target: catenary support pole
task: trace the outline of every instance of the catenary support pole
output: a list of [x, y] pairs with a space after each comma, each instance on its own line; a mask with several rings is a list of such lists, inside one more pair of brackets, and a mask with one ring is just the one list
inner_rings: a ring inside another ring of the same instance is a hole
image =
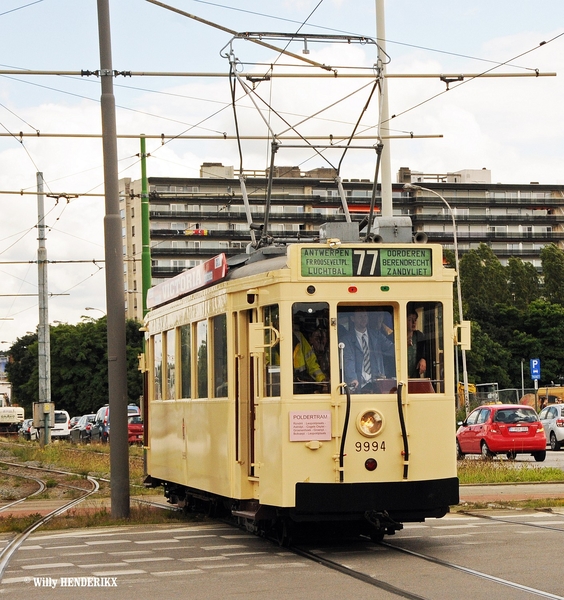
[[[382, 140], [384, 137], [381, 129], [384, 128], [387, 134], [389, 127], [389, 115], [386, 64], [389, 60], [386, 54], [385, 19], [384, 0], [376, 0], [376, 19], [378, 51], [378, 66], [380, 70], [381, 81], [379, 131]], [[381, 215], [384, 217], [393, 217], [392, 192], [391, 169], [391, 158], [390, 141], [383, 144], [380, 160], [382, 210]]]
[[[47, 256], [44, 213], [44, 182], [42, 173], [38, 171], [36, 175], [37, 183], [38, 227], [38, 303], [39, 307], [38, 338], [38, 398], [41, 405], [51, 402], [50, 335], [48, 313], [48, 287]], [[44, 425], [40, 430], [40, 446], [44, 447], [50, 441], [50, 431], [49, 412], [41, 411], [45, 418]]]
[[142, 242], [142, 299], [143, 317], [147, 311], [146, 298], [148, 289], [151, 287], [151, 263], [150, 240], [150, 223], [149, 204], [148, 185], [146, 163], [146, 140], [144, 134], [141, 134], [140, 140], [141, 160], [141, 180], [142, 184], [141, 195]]
[[127, 430], [127, 381], [125, 316], [123, 292], [123, 245], [121, 233], [122, 224], [119, 208], [118, 162], [115, 105], [111, 51], [109, 0], [97, 0], [100, 55], [101, 103], [105, 197], [105, 215], [104, 219], [107, 319], [109, 403], [111, 419], [110, 465], [111, 493], [111, 514], [113, 518], [125, 518], [129, 516], [130, 507], [129, 486], [129, 454]]

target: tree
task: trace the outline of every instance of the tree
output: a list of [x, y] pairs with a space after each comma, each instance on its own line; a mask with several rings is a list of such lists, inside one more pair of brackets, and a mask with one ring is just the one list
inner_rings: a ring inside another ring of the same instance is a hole
[[536, 357], [541, 359], [541, 376], [543, 382], [556, 382], [561, 383], [564, 379], [564, 346], [562, 342], [564, 338], [564, 306], [543, 300], [537, 300], [530, 305], [523, 324], [523, 329], [534, 341], [530, 349], [529, 359]]
[[501, 388], [507, 387], [511, 387], [512, 381], [507, 371], [512, 360], [511, 352], [501, 344], [490, 337], [481, 327], [479, 323], [473, 321], [472, 326], [472, 349], [467, 354], [467, 368], [473, 383], [480, 383], [497, 382]]
[[[75, 325], [63, 324], [50, 328], [51, 370], [51, 398], [57, 409], [65, 409], [72, 415], [76, 415], [94, 412], [102, 405], [108, 402], [107, 327], [106, 317], [97, 320], [89, 318]], [[8, 370], [8, 375], [13, 387], [13, 395], [18, 403], [24, 407], [27, 413], [31, 414], [33, 402], [38, 402], [38, 349], [37, 336], [35, 335], [19, 339], [10, 351], [13, 361]], [[128, 386], [128, 397], [130, 402], [137, 404], [142, 393], [142, 377], [138, 369], [137, 355], [142, 351], [143, 340], [139, 322], [129, 320], [126, 324], [126, 350]]]
[[506, 268], [509, 290], [514, 305], [519, 308], [524, 309], [533, 301], [541, 297], [541, 290], [539, 273], [532, 263], [524, 262], [520, 259], [515, 257], [510, 257]]
[[38, 388], [34, 391], [26, 387], [31, 373], [37, 364], [37, 334], [29, 334], [17, 339], [8, 352], [10, 357], [9, 361], [6, 365], [6, 370], [7, 376], [12, 385], [12, 402], [21, 406], [28, 412], [37, 397]]
[[555, 244], [549, 244], [542, 249], [540, 254], [544, 279], [544, 296], [548, 301], [564, 305], [564, 287], [562, 282], [564, 281], [564, 252], [558, 248]]
[[497, 304], [510, 303], [511, 296], [506, 276], [505, 269], [489, 246], [483, 243], [475, 250], [468, 251], [460, 261], [461, 278], [464, 301], [467, 307], [466, 311], [468, 319], [481, 321], [484, 317], [491, 321], [491, 309]]

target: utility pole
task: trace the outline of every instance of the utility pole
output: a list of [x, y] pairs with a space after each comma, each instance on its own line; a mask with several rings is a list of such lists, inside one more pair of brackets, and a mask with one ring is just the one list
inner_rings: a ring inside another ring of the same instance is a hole
[[146, 164], [146, 139], [144, 134], [141, 134], [140, 140], [141, 160], [141, 177], [142, 181], [141, 200], [142, 232], [142, 313], [144, 318], [147, 312], [146, 298], [148, 289], [151, 287], [151, 263], [150, 240], [150, 219], [148, 187]]
[[[386, 51], [384, 0], [376, 0], [376, 16], [378, 55], [378, 65], [380, 80], [380, 114], [378, 122], [378, 131], [381, 141], [386, 137], [382, 133], [382, 126], [389, 128], [389, 115], [386, 64], [389, 60]], [[393, 218], [392, 192], [391, 169], [391, 158], [390, 141], [388, 140], [383, 145], [381, 156], [381, 187], [382, 209], [381, 215], [385, 217]]]
[[115, 105], [111, 48], [109, 0], [97, 0], [100, 55], [101, 107], [104, 167], [105, 199], [105, 216], [104, 220], [106, 281], [109, 404], [111, 419], [110, 469], [111, 489], [111, 513], [113, 518], [128, 518], [130, 510], [129, 481], [129, 452], [127, 424], [127, 378], [125, 316], [123, 290], [123, 247], [119, 206], [118, 162]]
[[48, 288], [47, 257], [44, 216], [44, 184], [42, 172], [37, 172], [38, 235], [38, 299], [39, 309], [38, 338], [38, 364], [39, 386], [38, 395], [41, 412], [44, 418], [44, 425], [40, 430], [40, 444], [42, 448], [49, 443], [50, 433], [50, 411], [45, 411], [46, 403], [51, 403], [50, 356], [50, 335], [48, 315]]

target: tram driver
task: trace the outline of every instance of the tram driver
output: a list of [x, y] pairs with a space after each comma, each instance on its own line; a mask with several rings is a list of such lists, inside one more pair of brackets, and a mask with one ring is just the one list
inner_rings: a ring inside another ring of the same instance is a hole
[[306, 393], [325, 392], [327, 389], [327, 380], [325, 375], [319, 365], [315, 352], [303, 333], [298, 328], [294, 327], [293, 336], [294, 349], [293, 354], [294, 380], [294, 393]]
[[395, 377], [395, 370], [391, 373], [394, 363], [393, 358], [395, 354], [393, 341], [380, 331], [369, 327], [369, 313], [365, 307], [356, 307], [350, 316], [350, 327], [348, 331], [340, 336], [339, 341], [344, 343], [344, 351], [343, 356], [345, 380], [353, 393], [378, 393], [380, 389], [379, 381]]
[[[329, 391], [330, 376], [328, 367], [329, 363], [329, 350], [323, 340], [328, 338], [327, 334], [329, 310], [327, 303], [294, 303], [292, 321], [294, 389], [294, 393], [299, 394], [325, 393]], [[323, 363], [326, 357], [328, 364]], [[322, 363], [326, 366], [326, 370], [322, 367]]]

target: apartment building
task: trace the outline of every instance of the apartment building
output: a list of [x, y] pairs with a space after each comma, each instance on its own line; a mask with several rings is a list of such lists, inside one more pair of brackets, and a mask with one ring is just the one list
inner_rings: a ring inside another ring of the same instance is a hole
[[[514, 184], [491, 183], [491, 173], [488, 169], [466, 170], [444, 174], [425, 174], [402, 167], [392, 188], [394, 215], [411, 217], [414, 233], [425, 234], [429, 242], [436, 242], [453, 249], [452, 213], [456, 221], [459, 254], [463, 253], [486, 242], [504, 264], [513, 255], [540, 267], [540, 250], [549, 242], [564, 247], [564, 185]], [[149, 177], [150, 241], [153, 285], [222, 252], [229, 256], [246, 252], [251, 236], [240, 183], [232, 167], [216, 163], [203, 163], [198, 178]], [[269, 215], [264, 215], [267, 200], [268, 172], [246, 173], [246, 189], [249, 201], [251, 222], [256, 226], [264, 226], [273, 238], [282, 242], [316, 239], [321, 223], [346, 220], [335, 178], [336, 172], [326, 168], [303, 172], [297, 167], [281, 167], [274, 170]], [[127, 317], [142, 318], [141, 279], [142, 226], [141, 221], [141, 180], [121, 179], [120, 184], [120, 200], [124, 254], [124, 286]], [[368, 214], [372, 192], [372, 182], [368, 179], [352, 179], [342, 181], [351, 218], [359, 221]], [[408, 183], [428, 189], [406, 190], [403, 186]], [[380, 193], [377, 189], [375, 208], [379, 215]]]

